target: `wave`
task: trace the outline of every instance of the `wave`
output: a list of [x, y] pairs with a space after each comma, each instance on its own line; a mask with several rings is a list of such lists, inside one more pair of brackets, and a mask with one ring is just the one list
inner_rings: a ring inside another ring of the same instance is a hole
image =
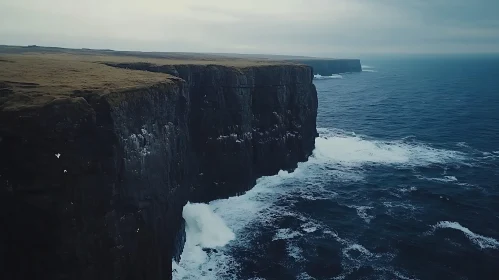
[[314, 77], [314, 79], [318, 80], [331, 79], [343, 79], [343, 76], [338, 74], [334, 74], [330, 76], [323, 76], [319, 74], [315, 74]]
[[474, 161], [479, 164], [484, 163], [488, 163], [493, 162], [499, 159], [499, 151], [483, 151], [475, 148], [469, 145], [468, 143], [464, 142], [457, 142], [455, 145], [460, 148], [464, 151], [474, 156]]
[[286, 246], [286, 250], [289, 256], [295, 260], [302, 261], [300, 260], [304, 260], [303, 256], [303, 251], [298, 245], [291, 243], [287, 243]]
[[305, 232], [307, 233], [311, 233], [317, 231], [319, 227], [321, 226], [313, 222], [308, 222], [306, 223], [301, 225], [301, 229]]
[[285, 229], [278, 229], [278, 230], [275, 235], [272, 239], [273, 241], [278, 240], [292, 239], [298, 237], [302, 235], [301, 233], [288, 228], [283, 228]]
[[440, 182], [448, 183], [451, 182], [458, 182], [458, 179], [454, 176], [444, 176], [443, 178], [439, 178], [427, 177], [419, 175], [416, 175], [417, 178], [421, 180], [433, 181]]
[[362, 72], [376, 72], [378, 71], [374, 70], [374, 67], [367, 65], [361, 65]]
[[459, 182], [457, 178], [454, 176], [445, 176], [442, 178], [431, 177], [427, 177], [420, 175], [416, 175], [416, 178], [423, 180], [435, 182], [446, 183], [450, 183], [461, 186], [468, 187], [475, 187], [475, 185], [469, 183], [463, 182]]
[[499, 249], [499, 241], [493, 238], [480, 235], [473, 232], [467, 228], [461, 225], [457, 222], [445, 221], [441, 221], [432, 227], [431, 233], [435, 232], [438, 229], [454, 229], [463, 232], [468, 239], [473, 243], [478, 246], [482, 249]]
[[368, 164], [376, 164], [414, 166], [425, 166], [438, 163], [444, 163], [460, 161], [464, 161], [466, 158], [465, 154], [455, 151], [433, 148], [423, 143], [398, 141], [387, 141], [371, 139], [361, 135], [352, 135], [341, 130], [318, 129], [321, 136], [316, 139], [316, 148], [313, 154], [315, 159], [350, 167], [356, 167]]
[[398, 191], [404, 193], [408, 193], [413, 192], [418, 190], [417, 187], [412, 186], [410, 187], [398, 189]]
[[351, 258], [352, 258], [349, 254], [350, 251], [357, 251], [366, 256], [371, 257], [375, 255], [361, 245], [359, 244], [352, 244], [343, 249], [343, 253], [346, 257]]
[[[363, 180], [365, 173], [364, 167], [371, 165], [410, 166], [424, 166], [436, 163], [459, 162], [466, 158], [463, 153], [433, 148], [425, 144], [414, 141], [384, 141], [337, 129], [318, 129], [320, 135], [316, 140], [316, 147], [308, 161], [300, 164], [293, 172], [281, 171], [276, 175], [259, 178], [254, 188], [242, 195], [213, 201], [208, 204], [187, 204], [184, 213], [187, 223], [186, 227], [187, 241], [179, 264], [174, 263], [174, 279], [237, 279], [238, 263], [232, 256], [232, 250], [251, 247], [254, 239], [261, 228], [274, 233], [273, 240], [284, 240], [287, 244], [311, 234], [316, 235], [320, 233], [330, 235], [343, 246], [349, 246], [356, 243], [342, 238], [332, 229], [308, 217], [304, 217], [293, 208], [293, 202], [334, 199], [338, 194], [326, 188], [328, 182], [332, 180], [352, 182]], [[360, 217], [368, 224], [374, 216], [369, 215], [370, 206], [352, 206]], [[279, 228], [279, 221], [292, 218], [296, 226]], [[298, 249], [289, 247], [289, 254], [293, 260], [299, 254]], [[352, 247], [346, 251], [358, 250]], [[214, 246], [215, 250], [205, 250]], [[218, 233], [210, 231], [216, 228]]]
[[463, 148], [472, 148], [465, 142], [458, 142], [457, 141], [456, 146]]
[[[221, 254], [216, 258], [208, 254], [204, 249], [212, 249], [224, 246], [231, 241], [235, 239], [235, 235], [232, 231], [218, 215], [213, 212], [209, 205], [201, 203], [187, 203], [183, 209], [183, 216], [185, 223], [186, 240], [183, 251], [181, 255], [182, 260], [179, 264], [172, 260], [172, 275], [173, 279], [200, 279], [202, 275], [206, 279], [217, 279], [217, 276], [227, 272], [227, 266], [230, 262], [227, 261], [229, 257]], [[209, 271], [208, 275], [204, 274]]]
[[349, 205], [351, 206], [347, 206], [347, 207], [356, 209], [357, 213], [358, 216], [363, 219], [366, 223], [370, 223], [373, 218], [376, 216], [370, 215], [366, 212], [373, 209], [373, 207], [369, 206], [361, 206]]
[[187, 203], [183, 209], [183, 217], [186, 224], [185, 228], [186, 232], [186, 242], [190, 242], [190, 245], [199, 246], [203, 248], [213, 248], [223, 246], [235, 238], [234, 233], [228, 228], [223, 220], [211, 210], [209, 205], [201, 203]]

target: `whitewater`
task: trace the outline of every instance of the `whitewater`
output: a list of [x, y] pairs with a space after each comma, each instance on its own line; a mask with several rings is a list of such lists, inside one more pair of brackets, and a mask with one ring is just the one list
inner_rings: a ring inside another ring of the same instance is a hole
[[[290, 240], [304, 237], [308, 234], [318, 231], [333, 238], [344, 245], [343, 251], [348, 263], [351, 258], [349, 252], [356, 251], [368, 258], [383, 258], [373, 254], [354, 240], [342, 239], [336, 232], [312, 217], [303, 216], [294, 210], [292, 205], [295, 199], [320, 200], [333, 199], [338, 193], [324, 188], [325, 182], [333, 178], [337, 181], [362, 181], [364, 176], [364, 167], [372, 165], [389, 165], [407, 167], [432, 165], [466, 161], [466, 156], [459, 152], [433, 148], [424, 144], [399, 141], [380, 141], [343, 130], [319, 129], [320, 136], [316, 140], [316, 148], [308, 161], [300, 164], [296, 170], [290, 173], [283, 171], [276, 175], [259, 179], [255, 187], [243, 195], [214, 201], [209, 204], [186, 204], [183, 215], [186, 222], [186, 242], [180, 264], [174, 263], [174, 279], [238, 279], [238, 261], [231, 253], [239, 247], [250, 246], [254, 230], [270, 230], [274, 232], [273, 240], [283, 239]], [[286, 215], [299, 220], [299, 227], [291, 228], [279, 228], [275, 222]], [[359, 216], [367, 223], [373, 218], [366, 213], [370, 206], [354, 206]], [[293, 258], [300, 259], [300, 250], [290, 242], [287, 249]], [[389, 267], [383, 267], [388, 271], [401, 275], [401, 273]], [[490, 239], [487, 244], [496, 244], [496, 240]], [[284, 199], [288, 205], [281, 204]]]
[[[315, 81], [319, 94], [318, 135], [312, 156], [292, 172], [280, 171], [277, 175], [260, 178], [255, 187], [242, 195], [201, 204], [187, 203], [182, 214], [186, 222], [186, 243], [179, 263], [173, 262], [172, 279], [436, 279], [495, 279], [495, 267], [499, 260], [499, 187], [492, 182], [499, 182], [499, 143], [495, 137], [498, 125], [489, 125], [485, 120], [496, 120], [496, 116], [482, 117], [480, 122], [469, 124], [472, 111], [475, 106], [499, 109], [497, 95], [488, 95], [488, 101], [477, 105], [482, 100], [469, 98], [468, 93], [477, 86], [465, 84], [452, 85], [461, 76], [451, 71], [457, 66], [450, 63], [447, 77], [440, 74], [438, 79], [431, 75], [436, 66], [430, 62], [421, 69], [409, 67], [411, 61], [388, 61], [384, 67], [363, 66], [364, 73], [328, 77], [316, 76]], [[485, 76], [481, 84], [495, 83], [493, 77]], [[435, 89], [449, 89], [449, 93], [434, 94]], [[486, 91], [484, 86], [483, 94], [493, 94], [493, 89]], [[417, 78], [428, 83], [425, 89]]]

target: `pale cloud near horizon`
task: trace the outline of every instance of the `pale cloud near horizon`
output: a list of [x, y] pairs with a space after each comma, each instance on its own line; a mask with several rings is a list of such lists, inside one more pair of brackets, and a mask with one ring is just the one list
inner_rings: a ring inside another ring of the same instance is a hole
[[244, 1], [214, 0], [210, 1], [192, 0], [175, 1], [165, 0], [88, 0], [84, 1], [62, 0], [2, 0], [0, 4], [0, 44], [26, 45], [30, 44], [82, 48], [105, 48], [123, 50], [207, 52], [263, 53], [327, 56], [354, 56], [373, 53], [479, 53], [499, 51], [499, 1], [493, 0], [466, 1], [462, 0], [407, 1], [387, 0], [264, 0]]

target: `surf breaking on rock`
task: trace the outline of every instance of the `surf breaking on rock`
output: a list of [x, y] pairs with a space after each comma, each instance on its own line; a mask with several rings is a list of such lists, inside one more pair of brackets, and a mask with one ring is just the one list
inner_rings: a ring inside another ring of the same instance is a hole
[[[214, 212], [235, 235], [235, 239], [231, 240], [225, 244], [198, 254], [191, 254], [195, 249], [187, 245], [179, 263], [174, 263], [174, 279], [197, 279], [202, 276], [206, 279], [234, 279], [238, 277], [239, 269], [238, 259], [233, 254], [242, 248], [251, 247], [253, 239], [261, 231], [271, 231], [273, 241], [286, 241], [286, 249], [290, 257], [299, 263], [301, 250], [293, 241], [312, 235], [330, 235], [343, 246], [344, 260], [343, 259], [344, 275], [348, 275], [362, 260], [351, 257], [353, 253], [360, 252], [365, 260], [379, 263], [381, 269], [385, 269], [388, 274], [399, 274], [403, 279], [404, 273], [396, 270], [387, 262], [395, 256], [391, 253], [383, 254], [373, 254], [355, 240], [340, 237], [335, 231], [312, 217], [303, 216], [293, 208], [293, 202], [303, 199], [302, 194], [305, 193], [314, 199], [333, 199], [338, 195], [323, 187], [332, 175], [337, 180], [345, 182], [363, 180], [364, 168], [371, 165], [404, 166], [426, 166], [437, 163], [461, 162], [466, 160], [466, 155], [458, 152], [434, 148], [423, 143], [398, 141], [383, 141], [337, 129], [319, 129], [320, 135], [316, 140], [316, 148], [307, 162], [300, 163], [297, 169], [292, 172], [281, 171], [278, 175], [260, 178], [253, 189], [242, 195], [214, 201], [203, 207], [210, 207], [203, 212]], [[371, 206], [348, 205], [349, 208], [353, 208], [364, 222], [368, 223], [376, 217], [368, 215]], [[293, 228], [280, 228], [278, 221], [289, 216], [297, 221], [298, 226]], [[401, 193], [407, 193], [407, 189], [401, 189]], [[341, 150], [337, 143], [342, 141]], [[286, 200], [287, 204], [279, 203]], [[416, 191], [415, 187], [409, 190]]]

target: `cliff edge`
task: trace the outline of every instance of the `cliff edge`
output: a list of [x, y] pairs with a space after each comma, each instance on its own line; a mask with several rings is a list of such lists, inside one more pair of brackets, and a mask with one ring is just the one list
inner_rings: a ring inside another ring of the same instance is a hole
[[241, 193], [251, 188], [259, 176], [275, 174], [281, 169], [292, 169], [311, 154], [316, 136], [317, 93], [312, 82], [312, 67], [284, 62], [267, 62], [243, 60], [193, 60], [159, 59], [61, 54], [0, 55], [0, 217], [3, 229], [0, 235], [2, 255], [1, 279], [167, 279], [171, 277], [171, 260], [179, 255], [183, 245], [183, 229], [182, 208], [187, 201], [208, 201]]
[[315, 75], [330, 76], [336, 74], [346, 73], [353, 72], [362, 72], [362, 68], [361, 63], [359, 59], [331, 59], [323, 58], [325, 59], [316, 58], [312, 58], [308, 59], [304, 58], [300, 59], [289, 60], [293, 62], [307, 65], [313, 68], [314, 74]]

